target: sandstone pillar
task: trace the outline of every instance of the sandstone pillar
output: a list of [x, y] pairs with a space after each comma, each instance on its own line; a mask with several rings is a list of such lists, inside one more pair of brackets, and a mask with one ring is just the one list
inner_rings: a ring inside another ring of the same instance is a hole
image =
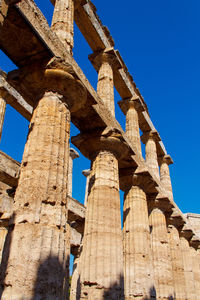
[[183, 258], [184, 271], [185, 281], [186, 299], [191, 300], [196, 300], [195, 289], [194, 279], [193, 268], [193, 262], [189, 244], [186, 238], [182, 236], [180, 238], [180, 245]]
[[99, 53], [95, 53], [89, 56], [89, 58], [98, 72], [98, 77], [97, 92], [100, 97], [103, 101], [105, 105], [111, 113], [114, 117], [115, 116], [115, 112], [114, 93], [113, 72], [113, 68], [120, 68], [119, 63], [116, 59], [114, 52], [114, 49], [110, 48]]
[[191, 247], [190, 246], [190, 250], [192, 258], [192, 264], [194, 279], [194, 284], [196, 299], [199, 299], [200, 287], [200, 263], [199, 254], [195, 248]]
[[96, 299], [100, 300], [111, 299], [123, 299], [123, 259], [122, 238], [120, 208], [119, 187], [118, 160], [121, 155], [127, 155], [128, 148], [126, 144], [121, 141], [117, 130], [107, 128], [97, 135], [96, 130], [94, 133], [82, 134], [72, 139], [72, 142], [80, 149], [83, 154], [92, 160], [91, 166], [90, 185], [85, 221], [85, 225], [83, 241], [83, 250], [81, 256], [80, 295], [80, 299]]
[[73, 170], [73, 161], [74, 159], [79, 157], [79, 155], [77, 151], [75, 149], [71, 148], [70, 151], [69, 159], [68, 174], [68, 194], [71, 198], [72, 196], [72, 186]]
[[179, 233], [177, 229], [174, 225], [169, 225], [168, 228], [169, 237], [169, 241], [171, 256], [172, 263], [173, 279], [174, 289], [175, 295], [175, 299], [179, 300], [183, 300], [187, 299], [186, 297], [185, 276], [184, 270], [183, 255], [181, 249], [180, 242]]
[[82, 173], [86, 178], [86, 183], [85, 194], [84, 205], [87, 206], [88, 195], [89, 181], [91, 170], [83, 170]]
[[0, 263], [1, 265], [3, 251], [4, 249], [5, 240], [8, 232], [8, 227], [3, 225], [4, 224], [1, 224], [0, 229]]
[[6, 106], [6, 102], [0, 95], [0, 140], [1, 142], [1, 138], [3, 126], [5, 114]]
[[160, 159], [160, 180], [164, 187], [168, 195], [169, 199], [173, 200], [173, 194], [171, 181], [169, 169], [169, 164], [172, 164], [173, 162], [170, 156], [168, 155], [166, 155]]
[[159, 180], [160, 179], [159, 172], [158, 160], [157, 153], [156, 142], [160, 140], [158, 133], [155, 131], [149, 131], [151, 132], [144, 133], [142, 137], [143, 144], [144, 142], [146, 146], [145, 148], [146, 152], [146, 161], [148, 168], [152, 174], [153, 175]]
[[77, 300], [80, 293], [80, 279], [81, 261], [81, 257], [82, 245], [79, 245], [81, 246], [77, 249], [77, 253], [74, 256], [73, 272], [71, 282], [70, 296], [70, 300]]
[[170, 250], [168, 242], [168, 236], [167, 231], [166, 220], [164, 212], [160, 209], [158, 204], [150, 203], [150, 218], [151, 238], [151, 242], [153, 258], [154, 278], [155, 287], [156, 291], [157, 299], [169, 299], [174, 296], [173, 279], [172, 266]]
[[[68, 213], [67, 208], [67, 181], [69, 154], [70, 111], [76, 111], [86, 100], [86, 92], [81, 83], [70, 74], [60, 68], [60, 61], [53, 60], [42, 71], [35, 63], [32, 70], [21, 70], [24, 85], [31, 90], [33, 96], [39, 95], [35, 102], [35, 107], [29, 128], [29, 132], [21, 166], [21, 171], [19, 181], [14, 200], [13, 221], [14, 228], [10, 238], [11, 242], [6, 251], [10, 254], [1, 269], [1, 285], [5, 289], [1, 291], [3, 300], [39, 299], [41, 298], [62, 300], [67, 298], [68, 272], [67, 268], [70, 254], [70, 230], [67, 220]], [[50, 69], [53, 64], [55, 68]]]
[[[125, 300], [138, 299], [151, 299], [154, 295], [152, 288], [153, 281], [152, 274], [150, 237], [147, 202], [146, 195], [144, 190], [145, 180], [143, 174], [137, 175], [133, 172], [128, 176], [120, 176], [121, 185], [123, 185], [125, 191], [124, 198], [123, 221], [124, 266], [125, 286]], [[136, 98], [126, 99], [119, 102], [120, 107], [126, 116], [126, 133], [140, 155], [141, 155], [141, 146], [139, 128], [138, 111], [141, 107], [137, 96]]]
[[53, 16], [51, 28], [58, 36], [62, 42], [66, 47], [66, 50], [69, 51], [72, 55], [72, 51], [74, 44], [74, 38], [73, 40], [74, 32], [74, 0], [56, 0], [55, 3], [54, 13]]

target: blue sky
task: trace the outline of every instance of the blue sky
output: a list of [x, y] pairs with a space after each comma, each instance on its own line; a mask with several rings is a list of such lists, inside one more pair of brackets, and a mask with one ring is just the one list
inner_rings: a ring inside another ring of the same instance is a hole
[[[199, 99], [200, 41], [200, 20], [199, 16], [200, 6], [199, 0], [170, 0], [166, 1], [154, 0], [129, 0], [125, 1], [107, 0], [96, 0], [92, 2], [97, 6], [97, 11], [104, 25], [108, 26], [115, 41], [115, 48], [119, 50], [125, 62], [148, 106], [151, 118], [163, 141], [168, 153], [172, 156], [174, 163], [170, 168], [175, 201], [183, 212], [193, 212], [200, 213], [199, 197], [199, 171], [200, 167], [199, 152], [200, 143], [199, 138], [199, 115], [200, 103]], [[22, 155], [28, 128], [28, 122], [8, 106], [6, 112], [5, 124], [0, 149], [21, 162]], [[87, 58], [92, 51], [75, 25], [75, 40], [74, 57], [96, 90], [97, 75]], [[74, 161], [74, 183], [73, 196], [82, 202], [84, 198], [85, 178], [80, 171], [90, 167], [90, 162], [82, 157]], [[49, 0], [36, 0], [37, 3], [49, 22], [51, 19], [53, 8]], [[7, 72], [16, 67], [0, 51], [0, 67]], [[116, 117], [124, 129], [125, 119], [116, 103]], [[72, 135], [76, 135], [77, 131], [72, 125]], [[120, 100], [120, 96], [115, 92], [115, 101]]]

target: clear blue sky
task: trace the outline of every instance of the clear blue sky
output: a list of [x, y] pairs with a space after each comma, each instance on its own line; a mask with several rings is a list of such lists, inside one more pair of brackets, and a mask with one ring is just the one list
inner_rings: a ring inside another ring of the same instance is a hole
[[[104, 25], [108, 26], [115, 41], [116, 47], [120, 52], [144, 98], [148, 106], [151, 118], [163, 141], [168, 152], [174, 160], [174, 165], [170, 167], [175, 201], [183, 212], [193, 212], [200, 213], [199, 197], [199, 171], [200, 167], [199, 152], [200, 145], [199, 136], [199, 115], [200, 103], [199, 99], [200, 41], [200, 20], [199, 16], [200, 10], [200, 0], [170, 0], [166, 1], [154, 0], [129, 0], [125, 1], [107, 0], [96, 0], [92, 2], [96, 5], [100, 17]], [[27, 133], [28, 123], [8, 106], [0, 149], [7, 153], [21, 162], [22, 155]], [[74, 57], [92, 84], [96, 89], [97, 75], [87, 58], [91, 50], [78, 30], [75, 26], [75, 40]], [[89, 161], [83, 158], [74, 160], [74, 185], [73, 196], [82, 202], [84, 198], [85, 178], [80, 172], [91, 165]], [[50, 23], [53, 8], [49, 1], [37, 0], [36, 2]], [[16, 67], [0, 52], [0, 66], [3, 70], [8, 71]], [[118, 108], [116, 103], [116, 116], [124, 129], [125, 118]], [[76, 129], [72, 126], [72, 135], [76, 134]], [[116, 92], [116, 102], [121, 99]]]

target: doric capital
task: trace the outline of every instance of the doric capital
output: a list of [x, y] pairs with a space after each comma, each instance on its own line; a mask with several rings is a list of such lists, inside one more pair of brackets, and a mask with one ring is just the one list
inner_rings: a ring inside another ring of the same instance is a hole
[[129, 146], [125, 141], [121, 133], [117, 128], [107, 127], [104, 129], [100, 130], [96, 130], [92, 132], [86, 133], [82, 133], [76, 136], [71, 139], [73, 144], [83, 153], [83, 155], [90, 159], [94, 159], [95, 156], [101, 151], [108, 151], [113, 153], [119, 160], [125, 158], [129, 156], [131, 150]]
[[173, 161], [170, 155], [165, 155], [164, 156], [160, 156], [159, 155], [158, 160], [160, 166], [162, 163], [167, 163], [167, 165], [173, 164]]
[[196, 249], [199, 249], [200, 245], [200, 238], [195, 234], [194, 234], [191, 239], [190, 241], [190, 245]]
[[144, 132], [142, 136], [141, 137], [142, 142], [145, 144], [146, 144], [146, 142], [150, 139], [155, 141], [156, 142], [162, 141], [161, 140], [159, 133], [155, 130], [151, 130], [151, 131]]
[[112, 67], [113, 68], [118, 69], [122, 68], [122, 64], [121, 62], [117, 56], [115, 52], [114, 48], [106, 48], [105, 50], [98, 52], [94, 52], [93, 54], [89, 55], [89, 59], [93, 65], [97, 72], [98, 72], [103, 62], [108, 62]]
[[119, 105], [123, 113], [126, 115], [128, 110], [129, 110], [129, 108], [133, 107], [137, 110], [136, 111], [140, 112], [145, 111], [145, 109], [141, 101], [139, 96], [135, 95], [134, 97], [123, 99], [118, 102]]
[[76, 149], [70, 148], [70, 156], [73, 160], [79, 157], [79, 153], [75, 150]]
[[169, 215], [167, 219], [168, 223], [169, 224], [173, 225], [178, 229], [183, 228], [183, 226], [184, 226], [186, 222], [182, 215], [180, 211], [177, 207], [173, 207], [175, 208], [172, 208], [172, 212], [171, 215]]
[[194, 234], [192, 227], [187, 223], [189, 222], [186, 222], [182, 229], [180, 233], [180, 237], [181, 236], [185, 238], [189, 241], [190, 241], [190, 240]]
[[158, 208], [164, 212], [162, 213], [166, 213], [168, 214], [172, 213], [173, 205], [170, 201], [166, 195], [161, 192], [157, 192], [159, 193], [152, 194], [148, 194], [147, 197], [149, 205], [149, 209], [150, 211], [155, 208]]
[[[68, 65], [62, 60], [57, 58], [53, 58], [48, 62], [44, 63], [43, 65], [35, 63], [31, 65], [26, 66], [22, 69], [16, 70], [8, 73], [8, 79], [17, 90], [21, 92], [23, 97], [25, 87], [26, 93], [25, 98], [31, 100], [33, 107], [41, 97], [42, 98], [46, 91], [51, 91], [56, 92], [62, 96], [63, 96], [63, 102], [65, 102], [72, 113], [78, 110], [86, 103], [87, 99], [87, 93], [86, 89], [79, 79], [75, 78], [74, 73], [72, 67]], [[20, 86], [24, 88], [20, 90]]]

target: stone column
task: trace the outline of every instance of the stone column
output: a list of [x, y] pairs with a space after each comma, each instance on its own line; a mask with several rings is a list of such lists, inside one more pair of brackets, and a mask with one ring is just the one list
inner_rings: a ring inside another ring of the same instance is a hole
[[164, 187], [168, 195], [169, 199], [173, 200], [173, 194], [171, 181], [169, 169], [169, 165], [173, 163], [173, 162], [170, 156], [168, 155], [166, 155], [160, 159], [160, 180]]
[[54, 13], [53, 16], [51, 28], [55, 32], [62, 42], [66, 47], [66, 50], [72, 54], [72, 51], [74, 44], [74, 0], [56, 0], [55, 3]]
[[194, 279], [193, 268], [192, 257], [188, 240], [183, 236], [181, 236], [180, 239], [180, 245], [183, 258], [184, 271], [185, 281], [186, 299], [191, 300], [196, 300], [195, 289]]
[[169, 238], [169, 242], [171, 254], [172, 263], [173, 279], [174, 288], [175, 294], [175, 299], [179, 300], [183, 300], [187, 299], [186, 297], [185, 276], [184, 270], [183, 255], [181, 249], [180, 242], [179, 233], [177, 229], [174, 225], [169, 225], [168, 228]]
[[103, 101], [105, 105], [111, 113], [115, 117], [115, 113], [114, 92], [113, 72], [113, 68], [118, 68], [120, 67], [119, 63], [116, 58], [114, 51], [114, 49], [110, 48], [108, 49], [103, 50], [105, 51], [99, 53], [95, 53], [89, 56], [89, 58], [97, 71], [98, 71], [98, 77], [97, 92], [100, 97]]
[[[147, 202], [146, 195], [144, 188], [145, 184], [145, 178], [144, 174], [134, 174], [134, 169], [129, 175], [124, 172], [124, 174], [120, 176], [120, 183], [125, 191], [124, 197], [123, 220], [124, 267], [125, 285], [125, 300], [138, 299], [151, 299], [154, 295], [152, 287], [153, 283], [152, 275], [151, 254], [150, 237]], [[126, 99], [119, 102], [120, 107], [126, 116], [126, 134], [141, 156], [141, 146], [139, 128], [139, 124], [138, 111], [141, 107], [138, 97], [134, 98]]]
[[82, 173], [86, 178], [86, 183], [85, 194], [84, 205], [87, 206], [88, 195], [89, 181], [91, 170], [89, 169], [87, 170], [83, 170]]
[[0, 229], [0, 264], [1, 264], [3, 252], [6, 238], [8, 231], [8, 226], [3, 226], [5, 225], [1, 224]]
[[157, 298], [158, 299], [169, 299], [174, 296], [173, 279], [172, 266], [170, 250], [168, 242], [168, 236], [167, 229], [166, 220], [164, 212], [160, 209], [160, 205], [152, 202], [150, 205], [150, 217], [151, 239], [151, 243], [153, 259], [154, 276], [154, 280]]
[[77, 151], [75, 149], [71, 148], [70, 151], [69, 159], [68, 174], [68, 194], [71, 198], [72, 196], [72, 186], [73, 170], [73, 161], [74, 159], [79, 157], [79, 155]]
[[159, 171], [158, 160], [156, 144], [160, 139], [158, 133], [155, 131], [149, 131], [151, 132], [144, 133], [142, 137], [143, 144], [144, 142], [146, 146], [145, 148], [146, 152], [146, 161], [148, 168], [153, 175], [159, 180], [160, 180]]
[[83, 249], [81, 261], [80, 290], [80, 299], [96, 299], [100, 300], [109, 299], [123, 299], [123, 259], [122, 238], [120, 208], [119, 187], [118, 160], [121, 155], [127, 156], [129, 151], [127, 145], [120, 140], [119, 131], [107, 128], [98, 135], [96, 131], [89, 134], [82, 134], [72, 139], [72, 141], [81, 151], [84, 155], [92, 160], [91, 166], [90, 185], [85, 221], [85, 225], [83, 241]]
[[[11, 243], [7, 251], [9, 255], [8, 260], [4, 262], [5, 272], [1, 271], [1, 282], [4, 287], [1, 300], [18, 300], [24, 298], [28, 300], [44, 298], [49, 299], [55, 298], [62, 300], [67, 298], [68, 272], [67, 268], [70, 254], [70, 230], [67, 220], [68, 213], [67, 208], [67, 180], [69, 156], [70, 110], [75, 112], [78, 106], [86, 102], [86, 92], [81, 83], [70, 74], [62, 70], [59, 61], [57, 67], [55, 59], [42, 70], [35, 64], [30, 68], [18, 71], [22, 73], [23, 83], [33, 96], [40, 95], [35, 100], [35, 107], [29, 127], [29, 132], [22, 161], [19, 181], [14, 200], [13, 215], [13, 222], [14, 228], [10, 238]], [[53, 63], [55, 69], [50, 69]]]
[[138, 97], [137, 95], [135, 98], [125, 99], [119, 102], [118, 103], [121, 109], [126, 116], [126, 134], [130, 140], [136, 148], [139, 154], [142, 155], [141, 149], [141, 145], [139, 127], [139, 111], [143, 111], [144, 110], [142, 106]]
[[0, 95], [0, 140], [1, 142], [1, 138], [3, 126], [5, 114], [6, 106], [6, 102]]
[[190, 246], [190, 250], [192, 258], [192, 264], [194, 279], [194, 287], [196, 298], [197, 299], [199, 299], [200, 287], [200, 263], [199, 254], [195, 248], [191, 247]]

